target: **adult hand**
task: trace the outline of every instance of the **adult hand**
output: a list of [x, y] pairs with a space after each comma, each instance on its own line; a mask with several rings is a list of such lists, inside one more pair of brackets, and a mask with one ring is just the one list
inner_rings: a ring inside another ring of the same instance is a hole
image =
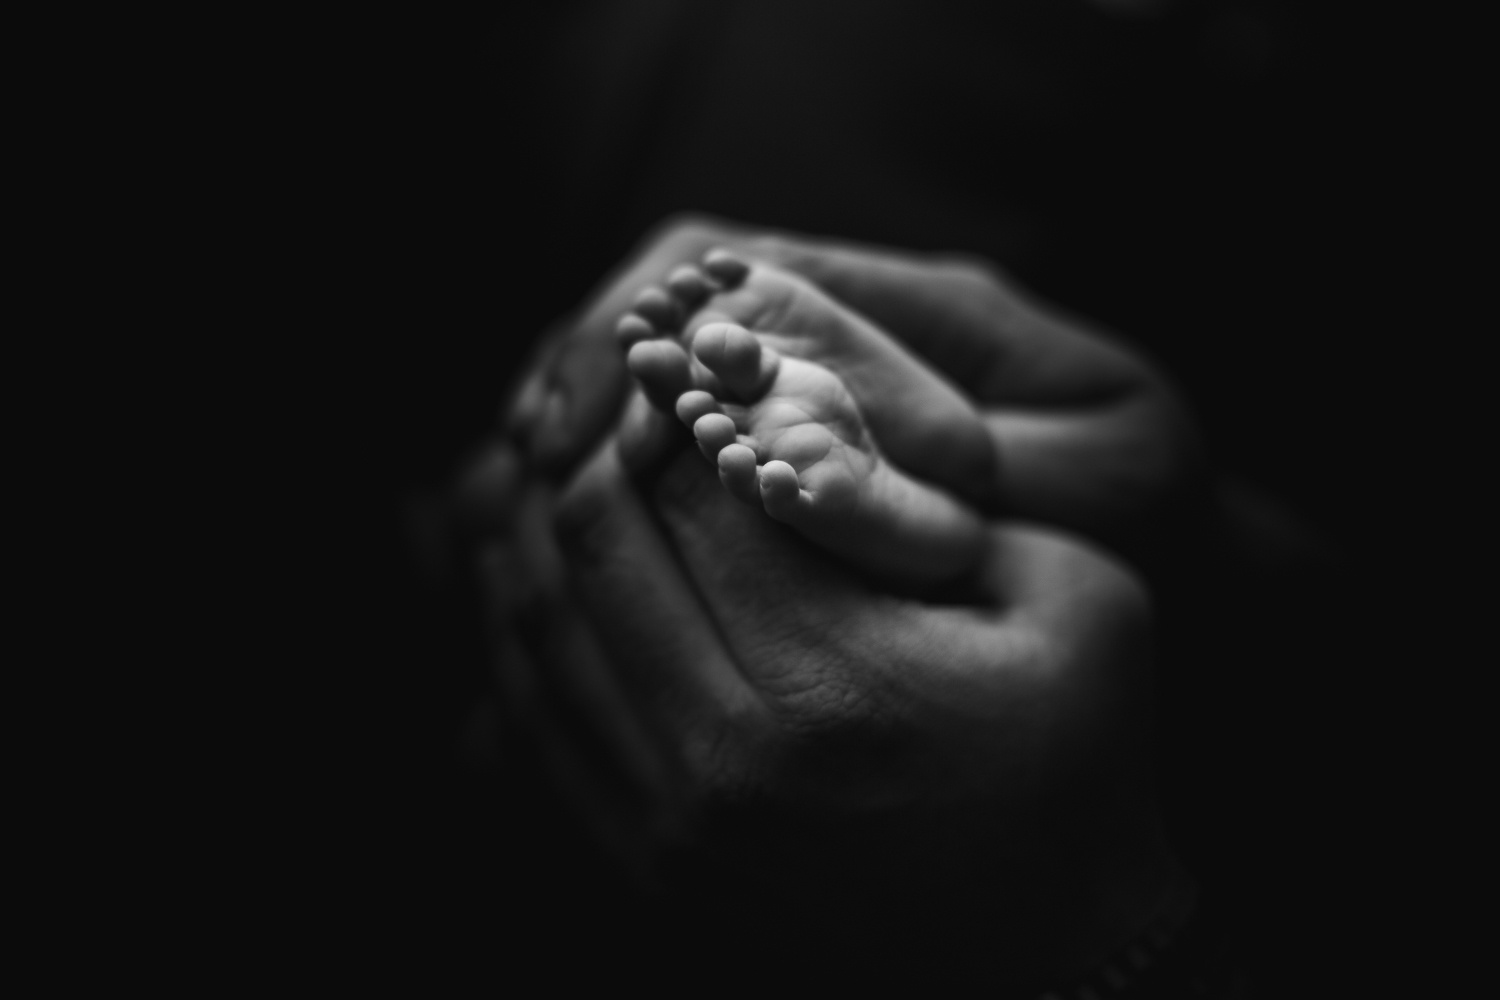
[[[996, 981], [1039, 982], [1079, 971], [1150, 920], [1181, 883], [1159, 834], [1146, 787], [1144, 758], [1145, 596], [1134, 576], [1100, 552], [1064, 535], [1015, 523], [992, 530], [980, 607], [941, 607], [877, 593], [752, 509], [731, 502], [697, 454], [681, 454], [682, 430], [637, 399], [609, 440], [629, 384], [612, 328], [637, 289], [721, 244], [799, 271], [891, 331], [983, 402], [1004, 462], [1061, 464], [1051, 495], [1011, 494], [1011, 510], [1049, 509], [1057, 520], [1107, 536], [1155, 507], [1188, 475], [1194, 444], [1172, 396], [1155, 373], [1127, 352], [1030, 306], [987, 269], [752, 233], [693, 219], [662, 229], [565, 332], [550, 340], [511, 412], [509, 437], [475, 465], [463, 489], [473, 520], [488, 536], [481, 559], [506, 705], [601, 837], [645, 874], [669, 870], [728, 899], [781, 899], [805, 921], [879, 941], [875, 927], [913, 934], [912, 912], [953, 950], [957, 969], [984, 955]], [[628, 473], [669, 463], [643, 497]], [[1059, 421], [1068, 423], [1073, 452], [1056, 447]]]
[[735, 927], [737, 947], [765, 945], [735, 914], [775, 942], [813, 942], [829, 964], [860, 952], [870, 974], [981, 975], [990, 983], [1037, 988], [1082, 972], [1159, 914], [1181, 887], [1152, 811], [1145, 756], [1148, 609], [1143, 587], [1123, 566], [1067, 536], [1019, 523], [994, 527], [983, 566], [980, 606], [937, 606], [874, 592], [836, 562], [725, 492], [697, 453], [681, 454], [643, 494], [608, 444], [594, 453], [557, 497], [540, 482], [526, 487], [515, 508], [514, 532], [486, 542], [481, 563], [510, 719], [534, 735], [558, 782], [604, 840], [646, 876], [709, 898], [715, 925]]

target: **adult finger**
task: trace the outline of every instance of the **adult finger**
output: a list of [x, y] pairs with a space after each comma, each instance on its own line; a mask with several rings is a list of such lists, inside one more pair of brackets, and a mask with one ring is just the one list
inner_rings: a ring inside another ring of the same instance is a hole
[[563, 713], [573, 720], [582, 738], [596, 746], [609, 767], [623, 768], [624, 776], [649, 795], [660, 799], [668, 795], [670, 780], [656, 745], [620, 682], [618, 669], [601, 645], [595, 629], [570, 591], [569, 569], [551, 531], [556, 501], [549, 487], [530, 489], [520, 502], [516, 524], [516, 545], [522, 577], [530, 583], [531, 591], [515, 618], [521, 639], [536, 659], [550, 668], [543, 674], [543, 685]]
[[638, 387], [633, 393], [622, 414], [615, 438], [619, 458], [624, 468], [634, 476], [642, 477], [662, 465], [693, 441], [692, 435], [675, 415], [665, 413], [651, 405]]
[[[685, 762], [699, 777], [728, 763], [713, 756], [732, 744], [726, 737], [735, 726], [754, 726], [765, 712], [763, 703], [735, 665], [619, 461], [615, 448], [606, 443], [585, 463], [560, 499], [555, 524], [566, 560], [570, 585], [602, 642], [644, 710], [651, 712], [667, 737], [686, 752]], [[700, 457], [692, 455], [697, 465], [708, 471]]]
[[1148, 373], [1141, 361], [1097, 331], [1024, 295], [992, 265], [961, 257], [924, 257], [882, 248], [779, 234], [746, 241], [744, 248], [808, 278], [903, 341], [981, 400], [1037, 405], [1102, 396], [1134, 387]]
[[492, 664], [507, 730], [517, 739], [519, 747], [539, 761], [553, 789], [609, 853], [623, 861], [629, 870], [644, 873], [649, 866], [645, 832], [651, 824], [643, 822], [641, 802], [649, 800], [600, 764], [598, 748], [577, 737], [578, 726], [569, 723], [568, 714], [554, 699], [548, 697], [541, 677], [558, 669], [554, 663], [539, 664], [526, 643], [522, 643], [517, 621], [496, 607], [497, 592], [507, 588], [504, 579], [514, 571], [509, 558], [492, 545], [479, 559], [481, 580], [490, 583], [485, 588]]
[[452, 492], [453, 510], [462, 529], [471, 537], [496, 537], [508, 534], [517, 502], [524, 488], [525, 474], [520, 454], [508, 441], [493, 440], [484, 443], [463, 466], [455, 480]]
[[641, 852], [675, 828], [678, 814], [674, 784], [661, 747], [655, 743], [617, 682], [617, 674], [565, 589], [563, 564], [550, 539], [551, 495], [546, 487], [532, 484], [518, 503], [513, 534], [485, 542], [478, 551], [481, 591], [494, 656], [495, 677], [509, 723], [541, 755], [563, 795], [609, 845], [634, 865], [644, 863]]
[[723, 220], [697, 216], [670, 219], [642, 241], [639, 251], [603, 281], [589, 304], [555, 336], [550, 337], [513, 402], [507, 425], [537, 466], [561, 474], [596, 444], [617, 413], [629, 381], [612, 327], [642, 287], [662, 280], [679, 264], [695, 261], [712, 246], [731, 246], [801, 273], [890, 331], [982, 400], [1023, 404], [1044, 404], [1113, 392], [1138, 383], [1145, 369], [1130, 353], [1025, 298], [992, 268], [962, 259], [921, 258], [897, 252], [787, 234], [761, 234]]
[[981, 403], [987, 429], [1003, 462], [1003, 505], [1012, 515], [1043, 519], [1138, 549], [1149, 520], [1196, 481], [1203, 453], [1190, 416], [1166, 380], [1142, 358], [1086, 324], [1030, 299], [991, 266], [957, 258], [921, 257], [886, 250], [771, 235], [755, 241], [763, 254], [804, 275], [880, 324], [970, 392]]
[[1005, 501], [1011, 515], [1045, 520], [1121, 543], [1121, 532], [1146, 523], [1157, 507], [1186, 481], [1194, 467], [1200, 447], [1190, 420], [1180, 411], [1173, 396], [1139, 391], [1101, 405], [1056, 406], [1044, 408], [990, 407], [982, 413], [983, 422], [1005, 463]]
[[[922, 738], [960, 738], [949, 728], [967, 718], [986, 732], [997, 725], [1016, 744], [1048, 715], [1034, 665], [1049, 654], [1034, 623], [1021, 616], [1020, 593], [1008, 578], [988, 585], [982, 605], [940, 605], [897, 595], [866, 582], [837, 560], [756, 509], [734, 501], [689, 455], [667, 468], [653, 494], [664, 525], [734, 659], [766, 698], [812, 733], [827, 727], [868, 726], [866, 736], [899, 718], [914, 722], [913, 712], [941, 711], [941, 721], [915, 725]], [[933, 780], [950, 780], [940, 768]], [[872, 773], [872, 782], [888, 777]]]
[[[1006, 703], [1006, 698], [978, 697], [980, 686], [1060, 683], [1059, 669], [1074, 670], [1140, 649], [1146, 617], [1144, 590], [1128, 570], [1093, 548], [1064, 534], [1013, 524], [991, 530], [984, 561], [980, 604], [943, 606], [879, 592], [788, 529], [727, 496], [690, 455], [666, 469], [653, 495], [672, 541], [740, 669], [768, 694], [789, 694], [812, 709], [860, 704], [878, 672], [933, 686], [931, 691], [967, 691], [973, 705]], [[949, 701], [948, 695], [931, 694], [932, 700]], [[953, 703], [962, 712], [965, 697]]]

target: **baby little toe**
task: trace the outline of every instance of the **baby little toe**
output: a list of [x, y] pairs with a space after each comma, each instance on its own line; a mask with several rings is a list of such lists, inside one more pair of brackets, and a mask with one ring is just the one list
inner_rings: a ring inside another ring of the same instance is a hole
[[749, 264], [737, 255], [725, 248], [716, 248], [708, 252], [703, 259], [703, 269], [708, 275], [728, 288], [736, 287], [749, 273]]
[[624, 348], [628, 350], [634, 343], [655, 337], [657, 333], [654, 327], [645, 319], [637, 313], [632, 312], [624, 314], [617, 323], [615, 330], [617, 339]]
[[632, 309], [652, 324], [656, 329], [664, 331], [674, 330], [681, 320], [676, 306], [666, 291], [656, 286], [649, 286], [638, 293]]
[[717, 461], [721, 483], [736, 498], [748, 504], [757, 504], [761, 502], [756, 483], [756, 456], [751, 448], [743, 444], [735, 443], [724, 447], [718, 454]]
[[691, 376], [687, 355], [676, 342], [665, 339], [637, 341], [630, 349], [626, 358], [627, 368], [640, 383], [649, 400], [659, 409], [670, 412], [674, 409], [677, 398], [691, 388]]

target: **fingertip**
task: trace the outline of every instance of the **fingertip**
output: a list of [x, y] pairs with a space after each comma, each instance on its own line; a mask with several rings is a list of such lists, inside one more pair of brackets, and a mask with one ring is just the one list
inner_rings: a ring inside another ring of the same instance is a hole
[[516, 393], [502, 419], [502, 430], [512, 434], [526, 434], [541, 417], [546, 400], [548, 385], [547, 372], [540, 370], [535, 370], [527, 377]]
[[526, 449], [530, 457], [542, 465], [552, 465], [564, 460], [573, 451], [574, 435], [570, 426], [571, 414], [567, 395], [561, 388], [551, 388], [547, 392], [541, 406], [538, 418], [530, 425], [526, 439]]
[[461, 473], [453, 488], [453, 508], [463, 529], [474, 535], [498, 534], [506, 530], [523, 483], [524, 468], [519, 455], [511, 445], [501, 442], [487, 448], [476, 456]]

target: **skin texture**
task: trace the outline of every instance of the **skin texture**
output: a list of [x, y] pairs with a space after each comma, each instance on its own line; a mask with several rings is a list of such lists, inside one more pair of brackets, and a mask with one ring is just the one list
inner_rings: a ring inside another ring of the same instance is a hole
[[[478, 458], [459, 491], [475, 531], [500, 688], [513, 731], [528, 734], [559, 786], [602, 841], [645, 882], [746, 915], [735, 943], [765, 968], [779, 967], [765, 934], [830, 941], [829, 971], [851, 947], [866, 948], [869, 974], [953, 975], [1023, 994], [1080, 974], [1182, 897], [1185, 880], [1164, 843], [1151, 796], [1147, 760], [1150, 608], [1142, 582], [1121, 563], [1077, 534], [1011, 519], [987, 528], [977, 601], [959, 607], [876, 592], [842, 565], [725, 493], [676, 418], [632, 396], [613, 327], [638, 290], [719, 244], [779, 261], [877, 321], [977, 396], [1009, 470], [1032, 460], [1027, 443], [1050, 433], [1073, 438], [1047, 460], [1064, 469], [1071, 455], [1079, 481], [1006, 496], [1015, 513], [1042, 498], [1064, 513], [1050, 520], [1106, 538], [1141, 524], [1190, 472], [1192, 443], [1169, 391], [1142, 362], [1027, 305], [983, 269], [747, 233], [689, 219], [656, 232], [565, 333], [547, 344], [512, 408], [506, 436]], [[1112, 449], [1129, 448], [1145, 470], [1096, 468]]]
[[513, 535], [486, 543], [482, 563], [499, 652], [496, 663], [513, 722], [535, 735], [563, 788], [606, 844], [644, 879], [673, 892], [732, 898], [746, 911], [781, 909], [783, 929], [902, 937], [941, 928], [952, 969], [975, 972], [963, 956], [983, 956], [982, 980], [1021, 988], [1079, 974], [1172, 902], [1182, 883], [1153, 813], [1145, 752], [1149, 609], [1143, 586], [1125, 567], [1069, 536], [1017, 522], [990, 528], [982, 570], [982, 606], [936, 606], [874, 592], [839, 565], [725, 494], [697, 455], [680, 455], [643, 495], [608, 446], [589, 459], [558, 497], [541, 486], [527, 488]]

